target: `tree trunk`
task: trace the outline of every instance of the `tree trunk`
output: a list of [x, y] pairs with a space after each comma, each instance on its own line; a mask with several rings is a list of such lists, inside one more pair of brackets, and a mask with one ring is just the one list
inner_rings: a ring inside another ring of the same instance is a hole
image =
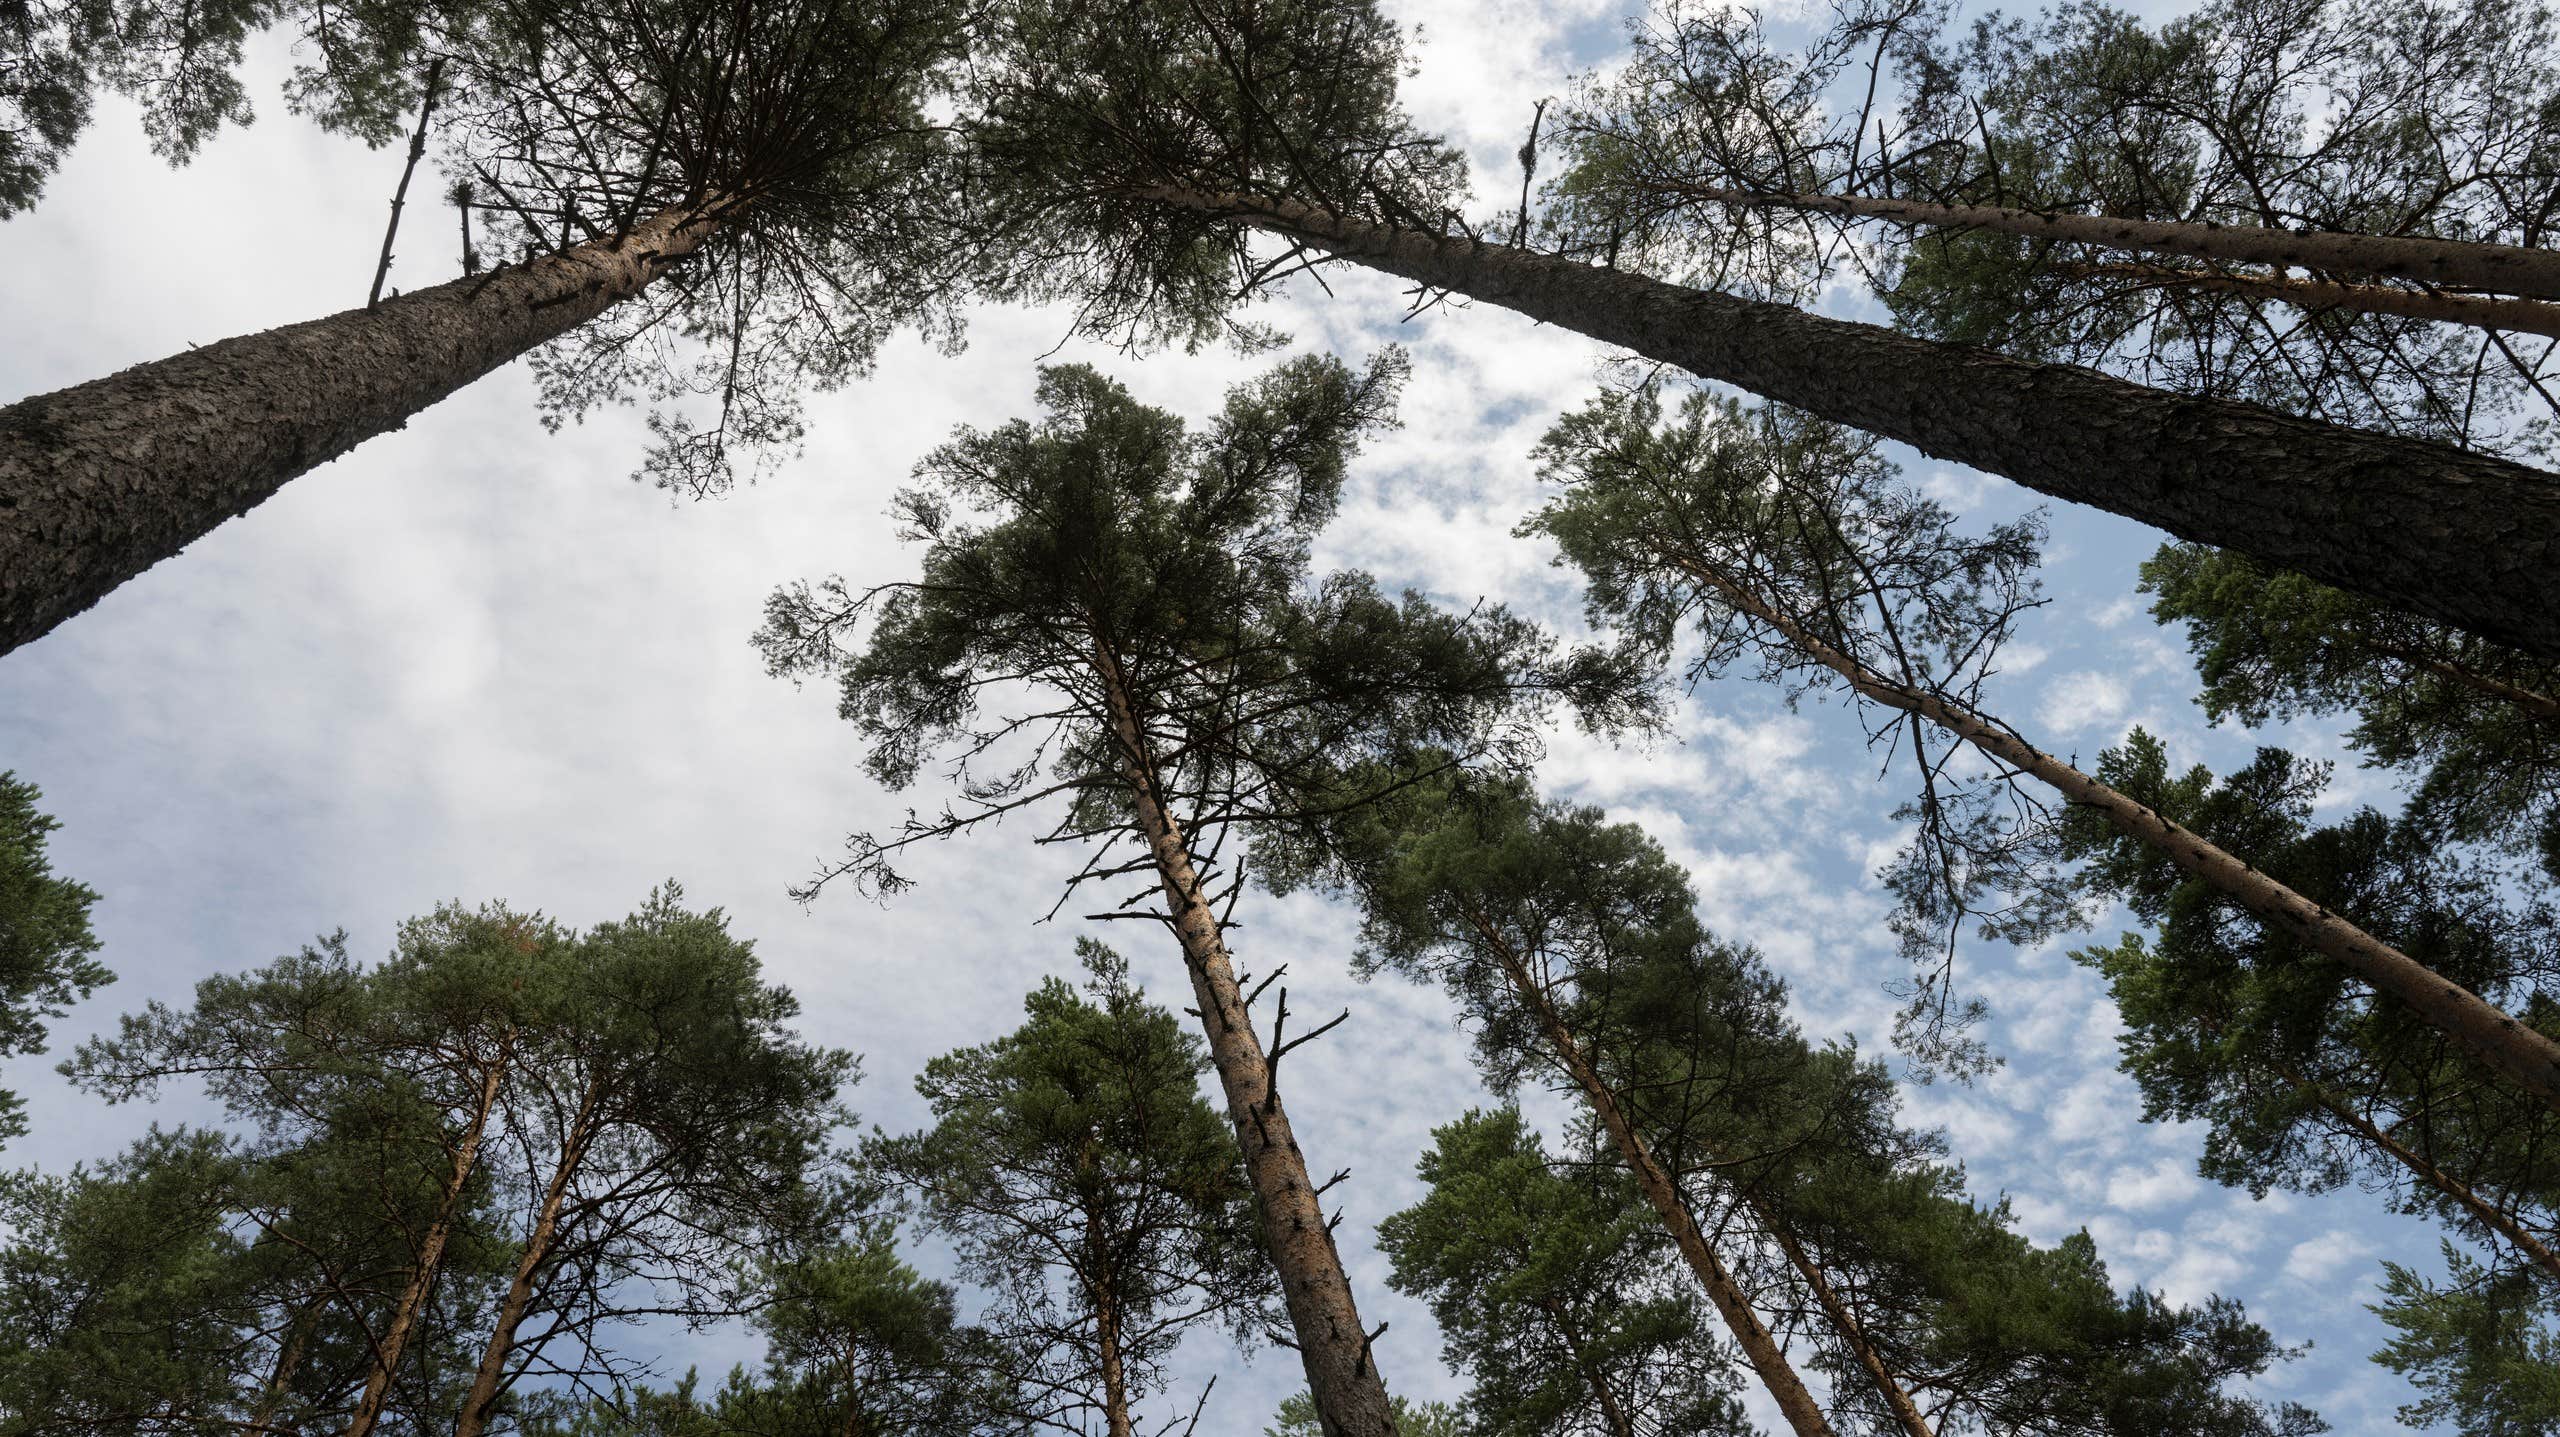
[[32, 641], [143, 571], [275, 493], [286, 482], [385, 432], [478, 378], [637, 293], [703, 242], [719, 223], [716, 205], [660, 212], [624, 236], [314, 320], [222, 341], [0, 409], [0, 654]]
[[1320, 1423], [1326, 1437], [1391, 1437], [1398, 1429], [1343, 1267], [1280, 1097], [1271, 1084], [1269, 1064], [1239, 989], [1220, 923], [1205, 899], [1179, 820], [1163, 805], [1123, 672], [1107, 646], [1096, 643], [1096, 663], [1141, 832], [1148, 845], [1170, 919], [1182, 946], [1199, 1013], [1262, 1212], [1264, 1228]]
[[2204, 882], [2262, 921], [2331, 959], [2375, 990], [2399, 1002], [2488, 1068], [2506, 1075], [2552, 1109], [2560, 1112], [2560, 1044], [2157, 812], [2028, 743], [2004, 725], [1938, 695], [1894, 682], [1820, 639], [1736, 582], [1704, 565], [1681, 559], [1676, 565], [1717, 592], [1725, 602], [1767, 624], [1798, 649], [1843, 676], [1857, 692], [1890, 708], [1918, 715], [1990, 756], [2046, 783], [2072, 804], [2094, 810], [2118, 831], [2154, 848], [2184, 872]]
[[569, 1185], [583, 1159], [596, 1097], [593, 1087], [586, 1093], [545, 1193], [533, 1230], [524, 1245], [474, 1379], [457, 1418], [454, 1437], [480, 1437], [491, 1419], [518, 1329], [529, 1308], [538, 1277], [550, 1258]]
[[2384, 643], [2367, 644], [2368, 651], [2387, 659], [2399, 661], [2479, 694], [2507, 703], [2538, 719], [2560, 723], [2560, 699], [2535, 689], [2503, 680], [2459, 662]]
[[2560, 658], [2560, 481], [2539, 470], [2449, 447], [2335, 426], [2232, 401], [2167, 393], [2074, 366], [2028, 362], [1997, 354], [1457, 237], [1348, 220], [1304, 203], [1166, 187], [1132, 191], [1136, 196], [1253, 226], [1371, 268], [1474, 297], [2063, 498], [2114, 512], [2186, 538], [2225, 547], [2549, 658]]
[[257, 1405], [242, 1428], [242, 1437], [265, 1437], [274, 1430], [276, 1414], [283, 1404], [306, 1353], [310, 1335], [316, 1324], [321, 1301], [315, 1300], [295, 1313], [289, 1324], [287, 1338], [281, 1346]]
[[1649, 1203], [1654, 1207], [1755, 1371], [1798, 1437], [1834, 1437], [1834, 1431], [1784, 1353], [1703, 1234], [1667, 1172], [1662, 1169], [1542, 991], [1538, 989], [1517, 953], [1479, 920], [1478, 926], [1522, 1001], [1533, 1010], [1557, 1060], [1578, 1087], [1612, 1139]]
[[[1099, 1208], [1086, 1211], [1086, 1256], [1093, 1269], [1086, 1277], [1087, 1292], [1094, 1309], [1098, 1363], [1103, 1384], [1107, 1437], [1133, 1437], [1121, 1343], [1121, 1316], [1117, 1285], [1106, 1275], [1111, 1271], [1110, 1246]], [[1090, 1138], [1085, 1147], [1089, 1162], [1093, 1144]]]
[[1635, 1427], [1600, 1369], [1591, 1359], [1563, 1304], [1551, 1297], [1541, 1303], [1554, 1323], [1573, 1363], [1597, 1398], [1612, 1437], [1638, 1437]]
[[2329, 273], [2393, 278], [2560, 301], [2560, 251], [2478, 242], [2188, 222], [2142, 220], [1995, 206], [1947, 205], [1888, 198], [1764, 192], [1670, 182], [1659, 187], [1694, 198], [1754, 208], [1781, 208], [1917, 226], [1977, 229], [2112, 248], [2230, 262], [2299, 267]]
[[1745, 1202], [1757, 1222], [1767, 1231], [1815, 1296], [1831, 1324], [1877, 1390], [1905, 1437], [1936, 1437], [1922, 1413], [1887, 1366], [1824, 1273], [1786, 1227], [1772, 1217], [1757, 1199], [1745, 1196]]
[[436, 1214], [419, 1247], [411, 1276], [398, 1302], [382, 1340], [376, 1345], [373, 1361], [355, 1411], [345, 1431], [345, 1437], [367, 1437], [378, 1421], [403, 1350], [439, 1269], [442, 1255], [471, 1177], [506, 1066], [504, 1055], [485, 1072], [478, 1103], [454, 1154], [453, 1169]]
[[2276, 1073], [2315, 1101], [2343, 1127], [2386, 1154], [2502, 1238], [2553, 1279], [2560, 1282], [2560, 1256], [2513, 1218], [2489, 1203], [2468, 1186], [2396, 1140], [2369, 1119], [2351, 1110], [2327, 1089], [2281, 1066], [2274, 1066]]
[[2545, 301], [2502, 298], [2260, 274], [2235, 274], [2138, 264], [2072, 264], [2055, 265], [2056, 271], [2079, 278], [2126, 280], [2152, 287], [2169, 286], [2275, 300], [2306, 312], [2346, 309], [2467, 325], [2487, 329], [2560, 337], [2560, 306]]

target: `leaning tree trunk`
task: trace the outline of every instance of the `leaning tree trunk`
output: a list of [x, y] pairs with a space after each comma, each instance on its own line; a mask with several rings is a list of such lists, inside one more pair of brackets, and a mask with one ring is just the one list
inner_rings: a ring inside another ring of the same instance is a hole
[[222, 341], [0, 408], [0, 654], [33, 641], [128, 580], [274, 494], [284, 483], [405, 422], [457, 390], [637, 293], [702, 244], [719, 223], [716, 207], [692, 206], [660, 212], [621, 236], [318, 319]]
[[1976, 229], [2118, 249], [2220, 261], [2300, 267], [2327, 273], [2393, 278], [2560, 301], [2560, 251], [2471, 241], [2135, 219], [1998, 206], [1950, 205], [1889, 198], [1759, 191], [1669, 182], [1660, 188], [1685, 196], [1739, 206], [1789, 209], [1916, 226]]
[[1263, 1228], [1325, 1437], [1390, 1437], [1397, 1431], [1385, 1388], [1343, 1266], [1235, 975], [1220, 921], [1208, 903], [1178, 819], [1164, 804], [1122, 670], [1106, 646], [1096, 645], [1097, 670], [1141, 834], [1148, 846], [1173, 929], [1181, 943], [1202, 1024], [1261, 1209]]
[[480, 1437], [492, 1421], [521, 1324], [527, 1315], [543, 1272], [551, 1260], [568, 1191], [586, 1152], [597, 1096], [592, 1084], [582, 1100], [536, 1216], [535, 1223], [521, 1250], [480, 1361], [456, 1421], [453, 1437]]
[[1668, 1172], [1664, 1170], [1543, 992], [1538, 989], [1518, 954], [1479, 921], [1478, 925], [1516, 994], [1532, 1010], [1557, 1062], [1579, 1088], [1645, 1196], [1728, 1327], [1746, 1359], [1798, 1437], [1834, 1437], [1834, 1430], [1775, 1338], [1705, 1236]]
[[2144, 288], [2170, 287], [2272, 300], [2309, 313], [2343, 309], [2468, 325], [2479, 328], [2560, 338], [2560, 305], [2539, 301], [2409, 289], [2256, 273], [2233, 273], [2146, 264], [2070, 264], [2055, 265], [2056, 271], [2074, 278], [2126, 281]]
[[1672, 561], [1735, 609], [1768, 625], [1798, 650], [1841, 675], [1860, 695], [1939, 726], [1977, 750], [2056, 789], [2072, 805], [2090, 809], [2124, 835], [2145, 844], [2264, 923], [2334, 961], [2372, 989], [2397, 1001], [2484, 1066], [2505, 1075], [2554, 1111], [2560, 1111], [2560, 1043], [2163, 815], [2022, 739], [2014, 730], [1941, 695], [1893, 680], [1825, 641], [1733, 579], [1706, 565], [1684, 560]]
[[1263, 229], [1342, 259], [1495, 304], [2074, 502], [2087, 503], [2187, 538], [2225, 547], [2549, 658], [2560, 658], [2560, 479], [2536, 469], [2435, 444], [2345, 428], [2228, 400], [2170, 394], [2078, 367], [2020, 359], [1459, 237], [1347, 219], [1303, 202], [1157, 186], [1134, 195]]

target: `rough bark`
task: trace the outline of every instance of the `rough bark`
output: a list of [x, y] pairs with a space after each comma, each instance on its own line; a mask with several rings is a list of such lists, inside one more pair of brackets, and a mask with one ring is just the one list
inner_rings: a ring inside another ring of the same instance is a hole
[[1096, 644], [1096, 664], [1139, 826], [1149, 849], [1172, 926], [1181, 943], [1205, 1035], [1261, 1208], [1265, 1235], [1325, 1437], [1392, 1437], [1396, 1430], [1387, 1394], [1336, 1246], [1243, 998], [1218, 918], [1207, 902], [1179, 821], [1164, 805], [1123, 673], [1107, 646]]
[[2280, 1066], [2277, 1073], [2318, 1104], [2343, 1127], [2405, 1167], [2411, 1173], [2512, 1245], [2523, 1256], [2556, 1280], [2560, 1280], [2560, 1256], [2515, 1219], [2479, 1196], [2473, 1189], [2395, 1139], [2368, 1118], [2352, 1110], [2325, 1087]]
[[2118, 831], [2155, 849], [2183, 871], [2217, 890], [2258, 919], [2324, 955], [2379, 993], [2397, 1001], [2490, 1069], [2503, 1074], [2555, 1111], [2560, 1111], [2560, 1044], [2166, 817], [2026, 741], [2005, 725], [1934, 693], [1895, 682], [1825, 642], [1741, 584], [1707, 566], [1683, 560], [1677, 566], [1714, 590], [1720, 599], [1766, 624], [1801, 651], [1843, 676], [1857, 692], [1886, 706], [1922, 717], [1997, 760], [2040, 780], [2072, 803], [2097, 813]]
[[1518, 955], [1488, 927], [1478, 925], [1520, 999], [1531, 1008], [1559, 1064], [1582, 1091], [1649, 1203], [1653, 1206], [1755, 1372], [1798, 1437], [1833, 1437], [1835, 1432], [1774, 1337], [1704, 1235], [1668, 1173], [1659, 1164], [1544, 993], [1536, 985]]
[[2522, 465], [2429, 443], [2344, 428], [2233, 401], [2171, 394], [2070, 365], [2038, 363], [1477, 241], [1343, 218], [1302, 202], [1158, 186], [1132, 194], [1266, 230], [1351, 262], [1480, 299], [2071, 501], [2092, 505], [2200, 542], [2225, 547], [2549, 658], [2560, 658], [2560, 479]]
[[345, 1431], [345, 1437], [367, 1437], [377, 1423], [407, 1341], [440, 1269], [441, 1259], [470, 1181], [507, 1064], [503, 1054], [485, 1073], [475, 1109], [454, 1152], [452, 1171], [435, 1215], [422, 1238], [412, 1271], [381, 1341], [375, 1345], [373, 1360], [356, 1408]]
[[533, 1298], [538, 1279], [550, 1258], [569, 1185], [583, 1159], [596, 1096], [592, 1089], [584, 1098], [549, 1182], [533, 1228], [521, 1250], [497, 1318], [455, 1425], [454, 1437], [481, 1437], [491, 1420], [517, 1332]]
[[391, 429], [460, 388], [636, 294], [710, 236], [721, 205], [662, 211], [622, 236], [310, 321], [229, 339], [0, 408], [0, 654], [34, 640], [135, 576], [275, 493], [286, 482]]
[[2073, 277], [2128, 280], [2151, 287], [2170, 286], [2274, 300], [2307, 312], [2347, 309], [2560, 338], [2560, 305], [2538, 301], [2261, 274], [2236, 274], [2141, 264], [2064, 264], [2058, 270]]
[[2292, 266], [2329, 273], [2394, 278], [2560, 301], [2560, 251], [2477, 242], [2322, 231], [2295, 231], [2255, 226], [2140, 220], [1999, 206], [1946, 205], [1899, 199], [1758, 191], [1668, 182], [1660, 188], [1694, 198], [1754, 208], [1781, 208], [1928, 227], [1957, 227], [2084, 243], [2101, 247], [2230, 262]]

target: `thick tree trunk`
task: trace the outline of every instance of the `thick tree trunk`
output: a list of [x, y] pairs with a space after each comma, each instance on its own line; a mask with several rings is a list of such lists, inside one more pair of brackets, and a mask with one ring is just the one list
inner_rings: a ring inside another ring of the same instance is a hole
[[2336, 1122], [2407, 1169], [2423, 1183], [2439, 1192], [2484, 1226], [2492, 1230], [2553, 1279], [2560, 1282], [2560, 1256], [2511, 1216], [2479, 1196], [2472, 1188], [2396, 1140], [2369, 1119], [2353, 1111], [2326, 1088], [2278, 1065], [2274, 1071], [2322, 1107]]
[[1639, 1437], [1623, 1405], [1608, 1383], [1605, 1374], [1589, 1355], [1586, 1347], [1562, 1303], [1550, 1297], [1542, 1303], [1567, 1349], [1568, 1355], [1598, 1401], [1611, 1437]]
[[2468, 325], [2486, 329], [2560, 337], [2560, 305], [2537, 300], [2502, 298], [2260, 274], [2234, 274], [2141, 264], [2065, 264], [2056, 267], [2060, 272], [2081, 278], [2126, 280], [2148, 287], [2169, 286], [2273, 300], [2309, 312], [2344, 309]]
[[1392, 1437], [1396, 1430], [1388, 1397], [1334, 1242], [1239, 987], [1219, 922], [1206, 900], [1180, 824], [1163, 803], [1122, 670], [1106, 646], [1096, 644], [1096, 663], [1142, 835], [1147, 842], [1171, 922], [1182, 946], [1204, 1030], [1261, 1208], [1265, 1232], [1315, 1406], [1325, 1437]]
[[1684, 558], [1677, 567], [1714, 590], [1722, 601], [1770, 626], [1796, 648], [1843, 676], [1862, 696], [1936, 724], [1978, 750], [2046, 783], [2072, 804], [2094, 810], [2118, 831], [2157, 850], [2178, 868], [2212, 887], [2258, 918], [2332, 960], [2375, 990], [2397, 1001], [2490, 1069], [2504, 1074], [2555, 1111], [2560, 1111], [2560, 1044], [2166, 817], [2025, 741], [2009, 728], [1941, 696], [1892, 681], [1820, 639], [1730, 577]]
[[1938, 342], [1459, 237], [1348, 220], [1301, 202], [1157, 186], [1133, 194], [1263, 229], [1355, 263], [1489, 302], [2036, 489], [2263, 560], [2549, 658], [2560, 658], [2560, 479], [2527, 467], [2438, 445], [2329, 425], [2231, 401], [2166, 393], [2074, 366], [2027, 362], [1982, 349]]
[[454, 1152], [452, 1170], [436, 1214], [422, 1238], [412, 1272], [381, 1341], [375, 1345], [373, 1361], [355, 1411], [345, 1431], [345, 1437], [366, 1437], [376, 1425], [410, 1333], [432, 1287], [469, 1183], [506, 1068], [504, 1056], [487, 1068], [474, 1112]]
[[1755, 208], [1781, 208], [1917, 226], [1977, 229], [2112, 248], [2229, 262], [2292, 266], [2330, 273], [2392, 278], [2560, 301], [2560, 251], [2477, 242], [2202, 223], [2151, 221], [2010, 207], [1936, 204], [1900, 199], [1756, 191], [1669, 182], [1661, 188], [1690, 197]]
[[534, 1227], [523, 1246], [480, 1363], [457, 1419], [453, 1437], [480, 1437], [491, 1420], [519, 1328], [529, 1308], [540, 1275], [550, 1259], [569, 1185], [583, 1160], [595, 1098], [592, 1088], [584, 1097], [559, 1161], [546, 1187]]
[[1834, 1437], [1834, 1431], [1780, 1346], [1703, 1234], [1669, 1174], [1661, 1167], [1604, 1082], [1512, 948], [1480, 922], [1479, 926], [1519, 998], [1532, 1009], [1556, 1058], [1601, 1121], [1648, 1202], [1653, 1206], [1754, 1370], [1798, 1437]]
[[406, 421], [463, 386], [631, 297], [700, 245], [718, 224], [711, 208], [661, 211], [616, 241], [581, 244], [562, 253], [311, 321], [218, 342], [0, 409], [0, 654], [34, 640], [135, 576], [275, 493], [284, 483]]

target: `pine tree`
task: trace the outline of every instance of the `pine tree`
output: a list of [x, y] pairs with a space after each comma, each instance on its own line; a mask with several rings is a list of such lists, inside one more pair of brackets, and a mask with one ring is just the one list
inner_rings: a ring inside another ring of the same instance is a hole
[[[434, 11], [445, 94], [438, 105], [454, 169], [471, 178], [494, 269], [311, 321], [224, 340], [0, 410], [0, 652], [31, 641], [300, 475], [408, 419], [495, 368], [532, 353], [545, 421], [555, 426], [612, 403], [649, 399], [655, 440], [640, 471], [672, 489], [709, 493], [733, 481], [733, 451], [770, 453], [797, 441], [801, 392], [859, 376], [885, 335], [904, 322], [942, 329], [959, 248], [930, 232], [942, 140], [923, 115], [953, 54], [958, 20], [943, 0], [802, 0], [743, 8], [680, 0], [563, 8], [543, 3]], [[707, 429], [686, 414], [691, 397], [717, 408]]]
[[[0, 772], [0, 1057], [44, 1051], [44, 1020], [61, 1016], [69, 1004], [112, 980], [112, 974], [92, 956], [101, 947], [88, 918], [98, 895], [83, 884], [55, 875], [45, 851], [48, 835], [60, 827], [58, 821], [38, 810], [41, 792], [8, 772]], [[22, 1098], [0, 1088], [0, 1144], [26, 1131]]]
[[2269, 571], [2241, 556], [2190, 545], [2166, 545], [2142, 566], [2143, 588], [2156, 596], [2151, 613], [2163, 624], [2182, 621], [2204, 685], [2199, 699], [2209, 718], [2257, 727], [2295, 716], [2353, 717], [2346, 739], [2374, 766], [2405, 770], [2414, 777], [2411, 818], [2456, 840], [2538, 851], [2546, 872], [2560, 878], [2560, 667], [2289, 573]]
[[855, 835], [848, 856], [802, 892], [840, 877], [885, 890], [905, 885], [889, 863], [906, 846], [1041, 804], [1065, 810], [1047, 837], [1090, 848], [1077, 882], [1141, 874], [1172, 928], [1255, 1195], [1310, 1388], [1333, 1437], [1377, 1437], [1391, 1429], [1387, 1396], [1275, 1076], [1279, 1062], [1334, 1025], [1288, 1031], [1284, 988], [1267, 1045], [1251, 1009], [1285, 969], [1247, 991], [1228, 944], [1226, 915], [1241, 895], [1240, 848], [1310, 815], [1352, 808], [1373, 796], [1343, 777], [1353, 766], [1434, 750], [1486, 765], [1522, 764], [1535, 752], [1528, 697], [1568, 690], [1599, 720], [1615, 719], [1634, 701], [1626, 674], [1598, 656], [1558, 656], [1546, 635], [1495, 607], [1449, 616], [1415, 596], [1391, 600], [1360, 574], [1308, 581], [1309, 541], [1336, 508], [1349, 456], [1385, 420], [1402, 359], [1391, 355], [1358, 376], [1335, 360], [1297, 359], [1230, 393], [1220, 416], [1196, 434], [1086, 368], [1047, 369], [1039, 390], [1047, 418], [963, 434], [924, 462], [898, 513], [928, 546], [921, 580], [856, 592], [839, 579], [777, 592], [758, 641], [775, 673], [837, 675], [843, 712], [868, 741], [868, 771], [891, 789], [911, 786], [931, 763], [945, 767], [960, 797], [892, 836]]
[[[1870, 449], [1816, 421], [1691, 398], [1677, 421], [1662, 424], [1658, 397], [1649, 390], [1605, 398], [1557, 425], [1542, 448], [1549, 476], [1568, 487], [1533, 521], [1590, 580], [1593, 617], [1622, 624], [1663, 653], [1693, 617], [1707, 640], [1699, 674], [1757, 659], [1763, 675], [1786, 684], [1843, 688], [1924, 745], [1932, 729], [1995, 760], [2000, 767], [1970, 786], [1943, 777], [1920, 749], [1919, 836], [1887, 874], [1904, 903], [1906, 936], [1918, 949], [1933, 929], [1949, 947], [1969, 920], [1998, 938], [2047, 935], [2073, 917], [2072, 894], [2054, 866], [2049, 815], [2019, 780], [2034, 779], [2080, 815], [2152, 850], [2227, 903], [2340, 967], [2545, 1105], [2560, 1111], [2560, 1042], [2251, 864], [2034, 744], [1982, 707], [1980, 691], [2001, 641], [2032, 596], [2034, 526], [2005, 526], [1978, 540], [1959, 534], [1943, 510], [1901, 485]], [[1922, 980], [1922, 1015], [1945, 1011], [1947, 968]]]
[[1430, 1302], [1452, 1367], [1471, 1376], [1473, 1429], [1490, 1437], [1544, 1437], [1548, 1434], [1742, 1433], [1749, 1428], [1732, 1394], [1729, 1366], [1706, 1332], [1693, 1293], [1655, 1281], [1663, 1257], [1661, 1225], [1620, 1169], [1559, 1166], [1514, 1108], [1475, 1112], [1438, 1129], [1418, 1168], [1426, 1195], [1381, 1223], [1378, 1243], [1394, 1265], [1393, 1286]]
[[928, 1228], [952, 1240], [964, 1276], [993, 1295], [989, 1331], [1013, 1357], [1016, 1385], [1034, 1395], [1045, 1420], [1071, 1430], [1096, 1417], [1110, 1437], [1132, 1437], [1140, 1404], [1164, 1386], [1163, 1364], [1187, 1332], [1208, 1325], [1247, 1336], [1266, 1320], [1271, 1283], [1234, 1134], [1197, 1090], [1207, 1059], [1173, 1014], [1144, 1000], [1116, 953], [1085, 939], [1078, 952], [1090, 976], [1090, 1001], [1054, 978], [1026, 998], [1027, 1022], [1003, 1039], [933, 1058], [917, 1085], [936, 1121], [924, 1133], [876, 1140], [865, 1150], [884, 1175], [918, 1194]]
[[2399, 1410], [2410, 1424], [2446, 1424], [2464, 1437], [2518, 1437], [2551, 1430], [2560, 1420], [2560, 1332], [2554, 1329], [2549, 1285], [2531, 1272], [2510, 1266], [2481, 1264], [2446, 1246], [2449, 1281], [2440, 1287], [2405, 1267], [2387, 1263], [2381, 1301], [2370, 1308], [2400, 1332], [2374, 1359], [2409, 1379], [2425, 1396]]
[[[2538, 470], [2440, 445], [2357, 431], [2210, 396], [2172, 394], [2081, 369], [1912, 337], [1459, 233], [1456, 159], [1395, 107], [1402, 39], [1369, 0], [1295, 0], [1291, 4], [1092, 6], [1026, 3], [997, 12], [968, 91], [990, 232], [1026, 242], [1022, 293], [1075, 299], [1094, 329], [1133, 336], [1195, 336], [1216, 329], [1235, 302], [1309, 261], [1339, 260], [1412, 281], [1422, 293], [1470, 296], [2068, 499], [2246, 553], [2546, 656], [2560, 656], [2560, 618], [2541, 600], [2560, 527], [2560, 494]], [[1287, 247], [1276, 259], [1252, 252], [1256, 233]]]
[[[2124, 1067], [2143, 1089], [2147, 1117], [2208, 1122], [2203, 1172], [2261, 1195], [2272, 1187], [2314, 1192], [2359, 1182], [2538, 1269], [2560, 1294], [2560, 1194], [2547, 1153], [2560, 1136], [2560, 1119], [2522, 1093], [2490, 1080], [2441, 1034], [2373, 996], [2284, 932], [2236, 919], [2224, 901], [2148, 848], [2103, 828], [2066, 819], [2066, 853], [2087, 859], [2090, 882], [2157, 930], [2074, 956], [2105, 975], [2125, 1020]], [[2159, 740], [2138, 729], [2096, 764], [2103, 781], [2212, 841], [2252, 853], [2260, 868], [2332, 911], [2480, 991], [2521, 999], [2519, 1011], [2544, 1032], [2560, 1032], [2560, 1013], [2547, 995], [2560, 964], [2560, 922], [2542, 899], [2509, 897], [2507, 874], [2434, 841], [2423, 828], [2364, 809], [2319, 827], [2310, 818], [2326, 772], [2276, 749], [2219, 781], [2204, 767], [2172, 772]]]

